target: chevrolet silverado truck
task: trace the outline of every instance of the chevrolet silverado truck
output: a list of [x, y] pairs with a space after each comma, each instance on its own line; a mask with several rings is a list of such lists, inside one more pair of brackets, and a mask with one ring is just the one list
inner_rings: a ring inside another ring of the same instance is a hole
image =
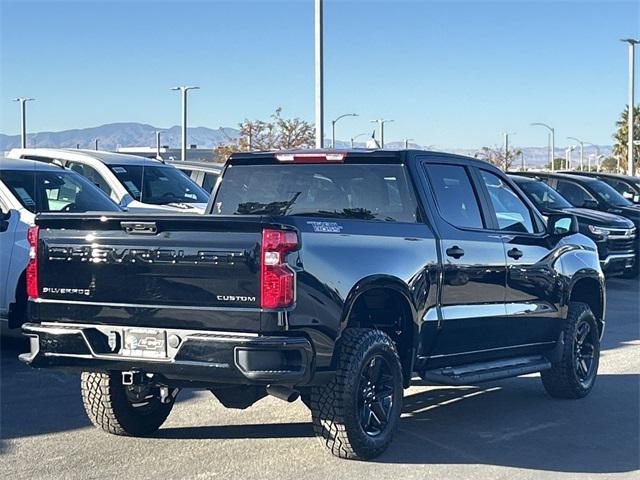
[[97, 427], [116, 435], [151, 435], [164, 423], [181, 388], [209, 389], [226, 408], [246, 408], [268, 394], [290, 402], [300, 397], [310, 409], [315, 433], [336, 457], [367, 459], [381, 454], [391, 441], [402, 411], [403, 390], [419, 377], [426, 383], [463, 385], [540, 372], [544, 388], [554, 398], [578, 399], [589, 394], [596, 380], [605, 308], [605, 285], [594, 242], [578, 233], [576, 217], [565, 213], [551, 214], [545, 220], [509, 177], [486, 162], [437, 152], [362, 150], [305, 150], [234, 154], [229, 158], [203, 216], [119, 213], [38, 215], [28, 235], [31, 248], [26, 280], [30, 320], [22, 329], [30, 339], [30, 351], [19, 357], [30, 366], [81, 372], [81, 393], [88, 416]]

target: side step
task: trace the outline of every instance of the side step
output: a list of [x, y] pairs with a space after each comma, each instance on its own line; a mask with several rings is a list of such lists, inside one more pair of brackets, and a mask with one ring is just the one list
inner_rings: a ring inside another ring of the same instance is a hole
[[425, 371], [421, 375], [423, 379], [447, 385], [467, 385], [533, 373], [543, 371], [551, 368], [551, 364], [549, 360], [542, 356], [527, 356], [494, 361], [477, 363], [448, 367]]

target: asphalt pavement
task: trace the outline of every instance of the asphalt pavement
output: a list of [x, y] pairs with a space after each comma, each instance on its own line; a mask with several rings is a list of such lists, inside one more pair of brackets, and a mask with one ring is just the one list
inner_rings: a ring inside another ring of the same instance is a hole
[[209, 392], [182, 391], [171, 415], [153, 438], [127, 438], [108, 435], [90, 425], [81, 404], [78, 376], [50, 371], [36, 371], [21, 364], [16, 358], [20, 347], [7, 341], [2, 345], [0, 369], [0, 473], [10, 480], [50, 478], [79, 479], [117, 478], [136, 479], [264, 478], [293, 479], [425, 479], [626, 478], [640, 479], [640, 286], [638, 282], [614, 278], [608, 281], [607, 323], [599, 376], [590, 396], [580, 401], [553, 400], [544, 393], [538, 374], [469, 387], [414, 386], [405, 392], [405, 405], [400, 427], [390, 449], [372, 462], [344, 461], [331, 457], [313, 436], [309, 412], [299, 400], [290, 405], [269, 396], [246, 410], [226, 410]]

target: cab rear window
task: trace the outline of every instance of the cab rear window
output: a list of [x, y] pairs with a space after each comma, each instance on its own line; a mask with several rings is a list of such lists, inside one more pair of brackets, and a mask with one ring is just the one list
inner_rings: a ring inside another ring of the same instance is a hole
[[213, 205], [213, 213], [220, 215], [276, 215], [339, 218], [415, 223], [418, 219], [418, 207], [404, 166], [397, 164], [305, 164], [299, 165], [232, 165], [227, 168]]

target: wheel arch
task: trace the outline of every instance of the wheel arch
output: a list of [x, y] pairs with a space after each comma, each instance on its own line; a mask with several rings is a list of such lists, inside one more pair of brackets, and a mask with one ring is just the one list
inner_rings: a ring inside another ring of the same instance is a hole
[[[418, 339], [419, 340], [416, 307], [409, 288], [407, 284], [397, 277], [386, 275], [372, 275], [361, 280], [352, 288], [346, 299], [341, 320], [341, 336], [346, 328], [374, 328], [382, 330], [389, 335], [396, 344], [402, 365], [405, 385], [410, 381]], [[340, 349], [340, 338], [338, 338], [337, 348], [334, 354], [334, 361]]]
[[567, 298], [567, 304], [570, 302], [579, 302], [587, 304], [595, 316], [601, 336], [604, 330], [605, 318], [606, 298], [604, 285], [600, 279], [590, 275], [578, 275], [572, 280]]

